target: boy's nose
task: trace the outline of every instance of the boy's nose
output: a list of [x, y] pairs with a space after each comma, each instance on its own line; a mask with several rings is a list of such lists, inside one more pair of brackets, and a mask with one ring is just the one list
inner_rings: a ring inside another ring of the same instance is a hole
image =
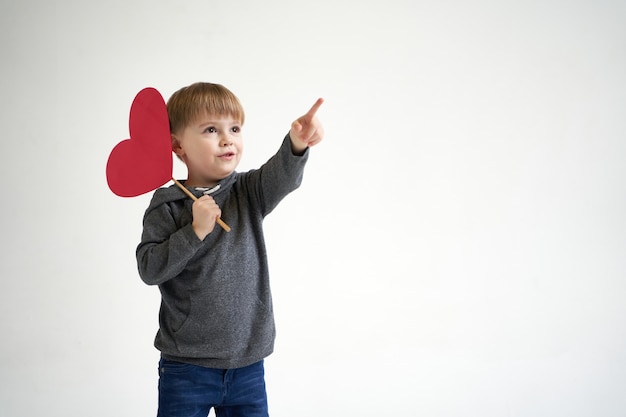
[[233, 141], [232, 140], [228, 134], [223, 134], [221, 138], [221, 142], [222, 146], [227, 146], [231, 144], [232, 144]]

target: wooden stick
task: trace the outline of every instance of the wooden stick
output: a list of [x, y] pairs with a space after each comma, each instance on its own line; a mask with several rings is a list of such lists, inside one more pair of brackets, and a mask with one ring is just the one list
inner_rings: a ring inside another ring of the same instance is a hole
[[[192, 199], [197, 202], [198, 198], [189, 191], [186, 187], [173, 177], [172, 179], [176, 185]], [[217, 217], [216, 221], [226, 232], [230, 232], [231, 228], [223, 221], [222, 221], [220, 217]]]

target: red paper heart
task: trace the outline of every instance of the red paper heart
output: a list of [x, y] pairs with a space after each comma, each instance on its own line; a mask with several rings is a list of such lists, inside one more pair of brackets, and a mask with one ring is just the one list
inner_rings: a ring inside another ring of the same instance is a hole
[[173, 166], [171, 140], [167, 110], [166, 105], [160, 93], [155, 88], [145, 88], [136, 95], [131, 106], [129, 121], [130, 139], [123, 140], [114, 147], [107, 162], [106, 171], [108, 186], [116, 195], [124, 197], [134, 197], [154, 190], [171, 180]]

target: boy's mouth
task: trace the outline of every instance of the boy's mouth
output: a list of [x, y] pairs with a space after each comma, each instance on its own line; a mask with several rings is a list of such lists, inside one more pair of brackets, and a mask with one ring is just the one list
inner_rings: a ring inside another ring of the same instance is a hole
[[226, 153], [219, 155], [219, 158], [230, 160], [230, 159], [234, 158], [235, 154], [234, 152], [226, 152]]

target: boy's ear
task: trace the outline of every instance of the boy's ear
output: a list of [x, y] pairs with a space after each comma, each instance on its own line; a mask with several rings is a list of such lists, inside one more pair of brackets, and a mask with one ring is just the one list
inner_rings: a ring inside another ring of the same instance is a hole
[[180, 157], [182, 154], [182, 148], [178, 139], [173, 133], [171, 136], [172, 149], [175, 154]]

